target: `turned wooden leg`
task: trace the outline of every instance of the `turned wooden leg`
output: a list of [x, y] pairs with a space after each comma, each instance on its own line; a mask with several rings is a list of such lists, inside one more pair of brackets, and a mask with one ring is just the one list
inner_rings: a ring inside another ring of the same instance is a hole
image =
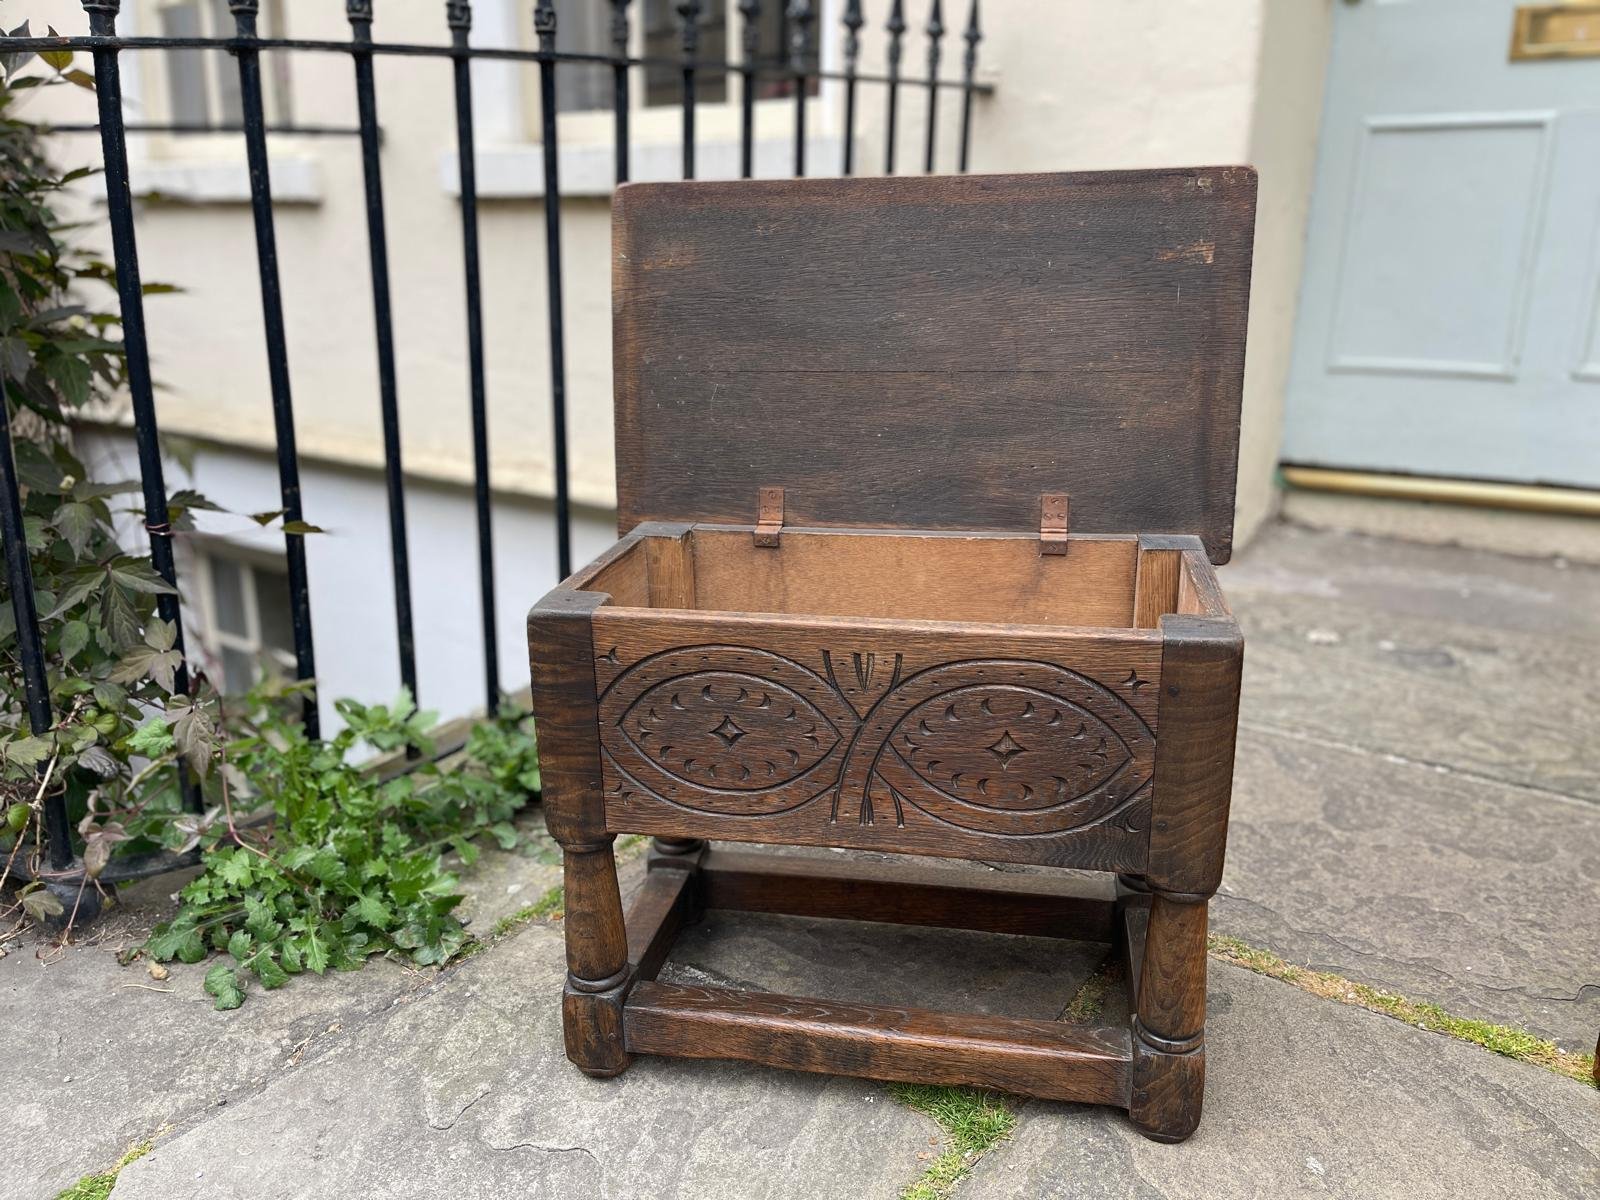
[[621, 1073], [632, 1061], [624, 1049], [622, 1012], [629, 976], [627, 939], [611, 837], [597, 844], [577, 844], [565, 846], [565, 936], [568, 972], [563, 999], [563, 1023], [566, 1049], [569, 1060], [590, 1076], [609, 1077]]
[[706, 841], [699, 839], [678, 839], [658, 836], [653, 838], [649, 855], [651, 866], [680, 866], [693, 867], [698, 865], [698, 857], [707, 847]]
[[653, 872], [661, 869], [687, 871], [691, 876], [684, 900], [684, 908], [681, 920], [683, 925], [694, 925], [703, 919], [705, 911], [705, 890], [700, 870], [708, 848], [708, 842], [702, 839], [680, 839], [657, 836], [653, 839], [647, 862], [647, 870]]
[[609, 597], [559, 588], [534, 607], [528, 621], [532, 683], [547, 829], [564, 850], [565, 938], [568, 969], [562, 1008], [567, 1057], [587, 1074], [603, 1077], [619, 1074], [631, 1061], [624, 1049], [622, 1006], [630, 979], [626, 930], [613, 852], [614, 835], [606, 830], [603, 779], [597, 736], [598, 720], [591, 616]]
[[1167, 895], [1156, 890], [1152, 896], [1132, 1025], [1134, 1059], [1130, 1118], [1152, 1140], [1180, 1142], [1194, 1132], [1200, 1120], [1204, 1085], [1204, 1031], [1206, 988], [1206, 942], [1208, 903], [1205, 897]]

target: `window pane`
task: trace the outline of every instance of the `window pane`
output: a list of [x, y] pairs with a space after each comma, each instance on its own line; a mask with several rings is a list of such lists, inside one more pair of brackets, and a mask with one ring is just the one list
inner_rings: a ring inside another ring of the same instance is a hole
[[[762, 7], [759, 19], [758, 61], [769, 67], [790, 68], [790, 40], [793, 27], [788, 15], [786, 2]], [[757, 98], [775, 98], [793, 96], [794, 82], [792, 78], [775, 75], [768, 75], [757, 78]], [[811, 51], [806, 60], [806, 70], [814, 72], [820, 69], [819, 44], [816, 32], [821, 22], [814, 22]], [[817, 95], [819, 80], [813, 77], [807, 80], [807, 95]]]
[[[666, 58], [674, 62], [646, 67], [646, 105], [680, 104], [682, 100], [682, 69], [674, 63], [682, 61], [682, 24], [675, 10], [674, 0], [645, 0], [643, 15], [645, 40], [644, 53], [646, 58]], [[726, 6], [719, 0], [711, 0], [704, 8], [698, 25], [700, 36], [697, 60], [704, 62], [726, 60]], [[703, 69], [696, 72], [696, 102], [721, 102], [727, 98], [726, 71]]]
[[241, 564], [228, 559], [211, 555], [209, 562], [211, 570], [213, 594], [217, 624], [222, 631], [246, 638], [250, 636], [245, 613]]
[[223, 687], [224, 694], [236, 695], [246, 692], [253, 684], [257, 675], [256, 663], [252, 656], [240, 650], [230, 647], [224, 647], [221, 654], [224, 674]]
[[[205, 125], [210, 121], [205, 80], [204, 51], [187, 49], [166, 51], [157, 56], [165, 65], [172, 120], [176, 123]], [[194, 38], [203, 36], [198, 3], [188, 2], [164, 6], [159, 12], [163, 37]]]
[[255, 568], [253, 572], [260, 623], [260, 640], [264, 651], [293, 651], [293, 637], [288, 580], [286, 574]]

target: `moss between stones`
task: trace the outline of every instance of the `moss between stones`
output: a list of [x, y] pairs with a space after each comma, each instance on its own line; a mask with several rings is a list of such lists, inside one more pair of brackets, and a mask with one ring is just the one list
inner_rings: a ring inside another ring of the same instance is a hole
[[1275, 954], [1230, 937], [1210, 935], [1207, 946], [1214, 957], [1295, 986], [1319, 996], [1395, 1018], [1410, 1025], [1468, 1042], [1509, 1058], [1539, 1066], [1595, 1088], [1595, 1056], [1563, 1050], [1551, 1042], [1516, 1028], [1451, 1015], [1436, 1005], [1387, 992], [1331, 974], [1295, 966]]
[[972, 1088], [900, 1083], [889, 1085], [894, 1099], [937, 1121], [945, 1136], [945, 1149], [901, 1194], [901, 1200], [944, 1200], [970, 1171], [981, 1156], [1009, 1135], [1017, 1123], [1015, 1112], [999, 1094]]
[[77, 1183], [59, 1192], [55, 1200], [107, 1200], [122, 1169], [148, 1153], [153, 1147], [153, 1141], [145, 1141], [131, 1146], [111, 1169], [105, 1172], [81, 1178]]

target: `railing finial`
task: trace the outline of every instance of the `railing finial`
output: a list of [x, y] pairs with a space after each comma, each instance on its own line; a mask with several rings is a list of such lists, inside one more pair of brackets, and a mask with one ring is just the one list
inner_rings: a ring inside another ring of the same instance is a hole
[[885, 28], [890, 37], [886, 55], [891, 75], [896, 73], [902, 57], [902, 37], [908, 27], [904, 15], [903, 0], [894, 0]]
[[261, 0], [229, 0], [228, 7], [235, 20], [236, 35], [243, 38], [252, 38], [257, 36], [257, 24]]
[[611, 39], [614, 56], [619, 59], [629, 58], [630, 40], [630, 32], [628, 10], [629, 0], [611, 0], [612, 9], [611, 24]]
[[366, 24], [370, 25], [373, 21], [373, 0], [346, 0], [346, 11], [349, 22], [353, 24]]
[[760, 22], [761, 0], [740, 0], [738, 8], [743, 19], [742, 32], [742, 44], [745, 64], [753, 63], [758, 55], [760, 46]]
[[471, 6], [469, 0], [446, 0], [446, 17], [447, 27], [454, 31], [470, 31], [472, 23]]
[[790, 63], [793, 70], [800, 73], [805, 70], [811, 47], [811, 29], [815, 16], [811, 0], [791, 0], [787, 12], [788, 17], [793, 26], [790, 38]]
[[682, 55], [685, 62], [692, 62], [698, 54], [700, 34], [699, 23], [701, 12], [701, 0], [678, 0], [675, 7], [681, 22], [681, 37]]
[[963, 37], [967, 47], [964, 61], [965, 69], [969, 74], [974, 71], [978, 44], [982, 39], [979, 21], [979, 0], [971, 0], [968, 22]]
[[533, 24], [541, 52], [550, 53], [554, 52], [557, 27], [557, 14], [552, 0], [537, 0], [533, 13]]

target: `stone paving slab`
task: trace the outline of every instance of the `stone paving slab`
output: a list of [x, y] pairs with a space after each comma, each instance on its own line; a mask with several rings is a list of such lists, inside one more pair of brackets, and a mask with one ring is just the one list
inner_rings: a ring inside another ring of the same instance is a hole
[[1223, 572], [1223, 583], [1246, 634], [1246, 658], [1242, 720], [1248, 726], [1307, 734], [1326, 741], [1600, 803], [1600, 673], [1600, 567], [1572, 567], [1460, 549], [1426, 547], [1274, 527]]
[[[83, 1175], [106, 1168], [131, 1145], [166, 1127], [185, 1127], [249, 1096], [280, 1074], [313, 1060], [365, 1022], [433, 986], [439, 975], [384, 961], [371, 961], [360, 971], [297, 979], [269, 994], [251, 984], [246, 1005], [232, 1012], [216, 1012], [201, 983], [210, 963], [168, 965], [169, 979], [154, 981], [143, 960], [121, 967], [117, 951], [141, 945], [153, 925], [173, 915], [174, 894], [192, 873], [143, 882], [123, 890], [119, 907], [85, 931], [79, 943], [56, 950], [36, 935], [14, 943], [0, 962], [0, 1008], [7, 1016], [7, 1045], [26, 1049], [0, 1055], [0, 1133], [8, 1146], [9, 1168], [0, 1171], [0, 1200], [51, 1197]], [[495, 919], [534, 900], [560, 878], [560, 867], [535, 857], [488, 851], [465, 881], [473, 930], [486, 936]], [[522, 819], [529, 830], [543, 831], [537, 809]]]
[[1214, 928], [1306, 964], [1442, 1004], [1457, 1013], [1525, 1027], [1578, 1051], [1592, 1049], [1600, 1022], [1600, 942], [1593, 929], [1600, 901], [1600, 590], [1600, 570], [1278, 527], [1257, 540], [1225, 574], [1225, 585], [1246, 631], [1246, 671], [1227, 870], [1214, 912]]
[[1591, 1050], [1600, 1026], [1600, 942], [1595, 922], [1600, 909], [1600, 813], [1586, 804], [1542, 798], [1508, 787], [1285, 737], [1245, 732], [1240, 738], [1227, 865], [1221, 890], [1212, 905], [1212, 929], [1309, 965], [1441, 1004], [1455, 1014], [1525, 1027], [1575, 1050]]
[[729, 912], [712, 912], [680, 937], [662, 978], [749, 988], [797, 995], [1055, 1020], [1080, 986], [1108, 955], [1109, 946], [1036, 937], [1001, 937], [973, 932]]
[[535, 925], [463, 965], [436, 989], [366, 1028], [332, 1052], [125, 1169], [114, 1192], [116, 1200], [161, 1200], [190, 1195], [246, 1200], [317, 1196], [493, 1198], [710, 1197], [889, 1200], [918, 1173], [934, 1126], [871, 1083], [726, 1064], [642, 1059], [615, 1081], [589, 1080], [564, 1061], [558, 1000], [564, 968], [560, 929]]
[[1206, 1105], [1200, 1129], [1188, 1142], [1174, 1146], [1148, 1141], [1111, 1110], [1030, 1101], [1010, 1142], [980, 1161], [956, 1195], [964, 1200], [1278, 1200], [1293, 1197], [1336, 1197], [1352, 1200], [1574, 1200], [1600, 1194], [1600, 1108], [1595, 1091], [1570, 1080], [1377, 1015], [1328, 1001], [1238, 968], [1212, 963]]

